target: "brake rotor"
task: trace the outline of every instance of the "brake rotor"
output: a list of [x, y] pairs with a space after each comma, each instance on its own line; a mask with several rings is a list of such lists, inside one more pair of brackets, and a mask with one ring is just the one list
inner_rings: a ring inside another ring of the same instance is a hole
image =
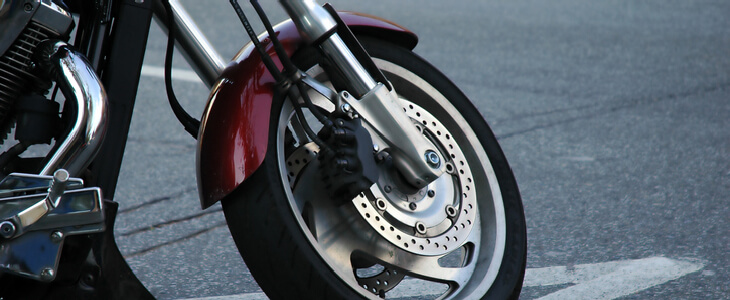
[[471, 170], [461, 149], [444, 125], [423, 108], [402, 99], [405, 113], [417, 123], [421, 130], [434, 144], [438, 145], [445, 160], [447, 172], [425, 188], [414, 193], [399, 190], [397, 184], [387, 182], [388, 176], [380, 176], [385, 179], [372, 187], [370, 193], [362, 194], [353, 199], [356, 208], [362, 216], [382, 237], [403, 250], [416, 254], [434, 256], [448, 253], [463, 245], [477, 220], [476, 197]]
[[[355, 197], [352, 201], [357, 211], [370, 226], [384, 238], [394, 245], [404, 250], [415, 254], [432, 256], [446, 254], [463, 245], [477, 220], [476, 197], [471, 170], [462, 151], [445, 126], [424, 109], [401, 98], [406, 113], [435, 144], [439, 146], [446, 165], [447, 173], [419, 191], [401, 191], [391, 178], [388, 171], [382, 171], [378, 184], [374, 184], [370, 190]], [[295, 186], [300, 173], [307, 164], [316, 159], [319, 148], [315, 143], [310, 142], [301, 146], [287, 157], [286, 164], [287, 174], [291, 188]]]

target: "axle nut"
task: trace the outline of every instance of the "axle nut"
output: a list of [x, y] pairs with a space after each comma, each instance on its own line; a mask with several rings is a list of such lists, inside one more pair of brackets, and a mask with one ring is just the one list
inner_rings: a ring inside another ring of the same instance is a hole
[[429, 150], [425, 152], [425, 157], [427, 164], [433, 168], [438, 168], [441, 164], [439, 155], [434, 151], [430, 150]]

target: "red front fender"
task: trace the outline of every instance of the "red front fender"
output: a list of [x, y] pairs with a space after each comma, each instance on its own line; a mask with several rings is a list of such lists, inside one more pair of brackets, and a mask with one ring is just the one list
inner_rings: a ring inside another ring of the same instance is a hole
[[[227, 195], [254, 172], [262, 163], [267, 150], [269, 124], [275, 81], [264, 65], [259, 54], [250, 42], [236, 56], [213, 87], [212, 91], [201, 121], [200, 133], [198, 137], [197, 170], [198, 186], [202, 208], [207, 208]], [[417, 36], [401, 26], [376, 17], [346, 12], [339, 15], [355, 34], [371, 36], [388, 40], [412, 49], [417, 43]], [[289, 20], [276, 26], [275, 30], [279, 39], [290, 56], [304, 44], [293, 23]], [[268, 36], [264, 35], [261, 39], [267, 50], [281, 69], [279, 61]]]

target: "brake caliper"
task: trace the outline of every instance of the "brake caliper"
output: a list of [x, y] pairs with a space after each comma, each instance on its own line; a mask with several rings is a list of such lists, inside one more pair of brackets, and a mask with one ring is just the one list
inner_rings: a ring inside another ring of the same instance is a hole
[[319, 156], [320, 163], [319, 165], [321, 178], [330, 196], [337, 201], [345, 202], [350, 201], [359, 194], [369, 189], [373, 184], [377, 182], [379, 173], [375, 161], [373, 153], [373, 143], [369, 133], [362, 125], [361, 119], [336, 118], [332, 127], [326, 127], [318, 133], [318, 137], [328, 145], [330, 149], [322, 149]]

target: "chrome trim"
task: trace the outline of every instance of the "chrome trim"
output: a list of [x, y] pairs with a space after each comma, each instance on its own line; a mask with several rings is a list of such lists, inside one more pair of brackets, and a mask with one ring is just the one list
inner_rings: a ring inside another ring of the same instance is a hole
[[376, 87], [377, 83], [356, 58], [338, 34], [335, 33], [323, 42], [320, 47], [325, 54], [342, 73], [345, 78], [349, 83], [351, 89], [350, 92], [358, 97], [367, 94]]
[[50, 175], [59, 169], [65, 169], [73, 176], [78, 176], [88, 165], [96, 155], [100, 147], [107, 129], [107, 97], [104, 87], [93, 69], [84, 56], [74, 51], [64, 42], [59, 41], [55, 42], [49, 41], [38, 46], [41, 64], [51, 71], [57, 85], [61, 90], [67, 100], [66, 105], [72, 105], [72, 110], [76, 113], [75, 122], [62, 142], [58, 142], [55, 151], [39, 175]]
[[[43, 281], [52, 281], [55, 277], [64, 241], [67, 236], [97, 233], [105, 230], [104, 213], [102, 195], [100, 188], [87, 188], [65, 191], [57, 206], [42, 217], [30, 227], [21, 229], [16, 226], [21, 223], [15, 218], [2, 222], [7, 229], [9, 224], [15, 226], [14, 235], [0, 244], [0, 272], [9, 273]], [[36, 194], [0, 198], [0, 214], [11, 213], [11, 214], [35, 204], [44, 202], [48, 195], [40, 191]], [[24, 174], [14, 174], [17, 179], [33, 182], [36, 175]], [[68, 182], [79, 182], [79, 178], [70, 178]], [[41, 249], [42, 251], [28, 251], [28, 249]], [[3, 184], [8, 182], [7, 177]]]
[[[378, 83], [376, 87], [361, 99], [355, 99], [344, 91], [340, 93], [340, 100], [350, 105], [362, 118], [391, 148], [391, 154], [394, 160], [395, 166], [410, 184], [420, 189], [437, 179], [446, 171], [443, 163], [433, 167], [426, 161], [425, 155], [432, 152], [437, 154], [436, 148], [421, 132], [417, 126], [402, 110], [396, 91], [390, 91], [383, 83]], [[439, 161], [444, 161], [439, 155]]]
[[[176, 45], [186, 59], [207, 87], [212, 87], [223, 71], [226, 65], [222, 57], [213, 47], [178, 0], [168, 0], [173, 11], [175, 26], [175, 37]], [[155, 19], [160, 27], [167, 33], [169, 29], [167, 27], [167, 13], [161, 0], [155, 0], [152, 5]]]
[[71, 14], [50, 0], [43, 0], [37, 10], [37, 11], [33, 17], [33, 20], [47, 27], [61, 35], [66, 35], [71, 31], [74, 20]]
[[289, 16], [293, 21], [302, 37], [309, 43], [313, 43], [333, 32], [337, 28], [337, 23], [327, 10], [320, 6], [314, 0], [280, 0], [281, 5], [283, 6]]

